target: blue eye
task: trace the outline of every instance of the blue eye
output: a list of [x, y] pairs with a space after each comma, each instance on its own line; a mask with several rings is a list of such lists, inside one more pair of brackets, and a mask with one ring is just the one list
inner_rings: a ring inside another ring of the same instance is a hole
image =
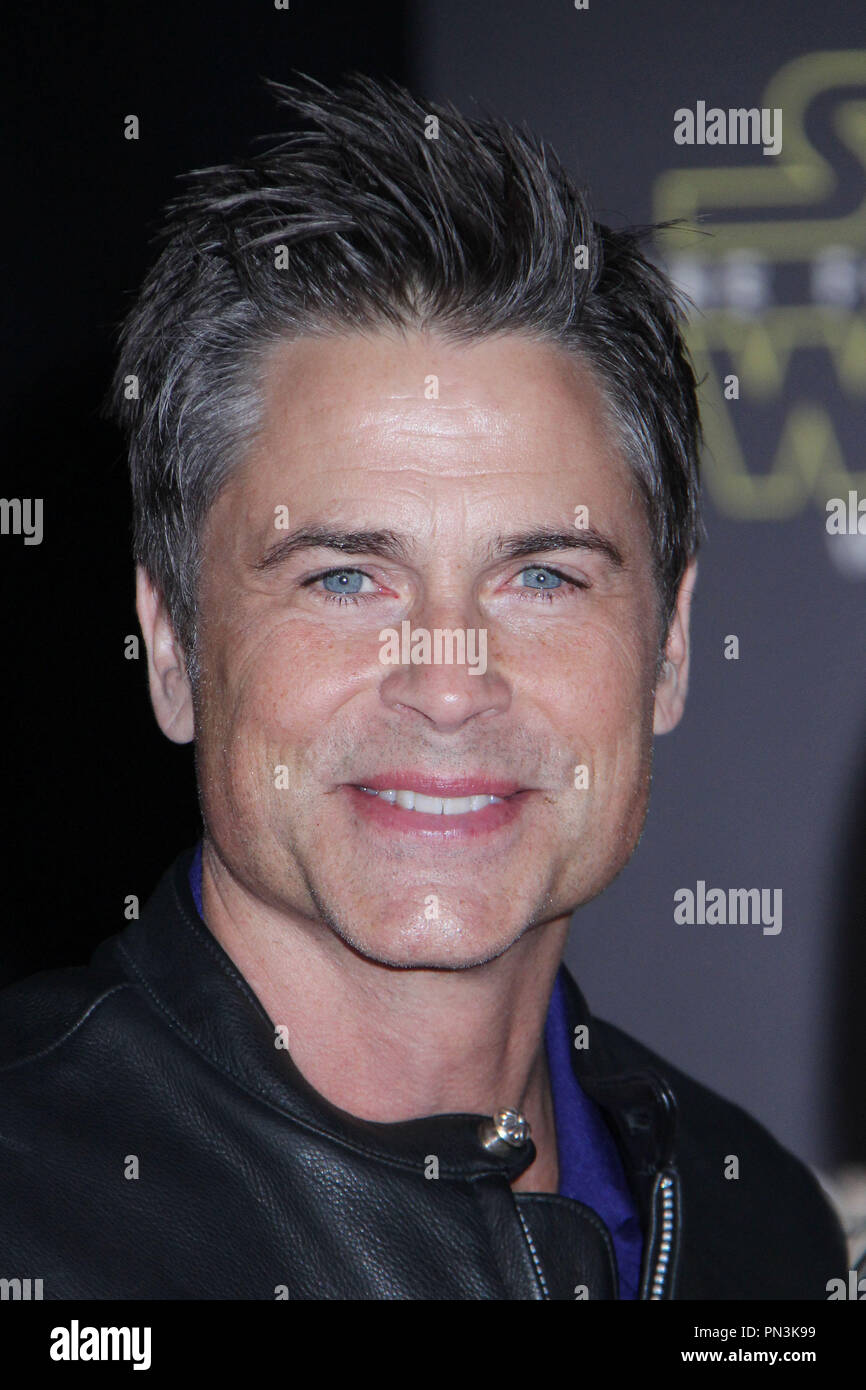
[[321, 580], [327, 590], [332, 593], [345, 594], [354, 594], [360, 592], [363, 581], [366, 576], [359, 571], [350, 569], [332, 571], [322, 576]]
[[368, 574], [361, 570], [350, 567], [329, 570], [313, 576], [303, 582], [304, 588], [311, 588], [315, 594], [325, 602], [340, 605], [351, 604], [356, 606], [376, 597], [375, 585]]
[[556, 572], [545, 567], [532, 567], [522, 570], [521, 575], [524, 580], [528, 578], [531, 582], [524, 583], [523, 587], [534, 588], [541, 590], [557, 588], [561, 586], [562, 579]]
[[591, 587], [586, 581], [575, 578], [556, 569], [546, 566], [529, 566], [520, 571], [521, 583], [518, 587], [522, 590], [520, 597], [532, 601], [560, 602], [576, 596], [578, 592]]

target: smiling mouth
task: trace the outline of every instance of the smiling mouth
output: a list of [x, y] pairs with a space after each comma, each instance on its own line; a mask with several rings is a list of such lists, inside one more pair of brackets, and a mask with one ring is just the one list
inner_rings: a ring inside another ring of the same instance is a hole
[[457, 816], [484, 810], [489, 805], [501, 803], [506, 798], [489, 793], [481, 793], [460, 797], [442, 797], [425, 794], [408, 789], [385, 789], [379, 790], [360, 785], [357, 789], [370, 796], [377, 797], [391, 805], [397, 805], [403, 809], [431, 816]]
[[377, 833], [447, 848], [478, 842], [479, 848], [491, 842], [491, 838], [516, 832], [532, 790], [488, 770], [466, 771], [460, 776], [447, 776], [403, 767], [388, 769], [379, 774], [368, 773], [360, 782], [343, 784], [360, 819]]

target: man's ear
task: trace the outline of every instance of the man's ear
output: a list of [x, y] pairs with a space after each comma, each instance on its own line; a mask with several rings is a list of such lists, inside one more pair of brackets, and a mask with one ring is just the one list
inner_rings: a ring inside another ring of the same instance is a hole
[[655, 691], [654, 734], [667, 733], [675, 728], [683, 714], [688, 687], [690, 647], [690, 634], [689, 630], [691, 601], [697, 575], [697, 561], [693, 558], [688, 564], [679, 586], [676, 606], [665, 648], [665, 659]]
[[181, 647], [176, 637], [161, 597], [154, 588], [144, 568], [139, 565], [136, 571], [136, 607], [147, 650], [150, 695], [156, 719], [163, 733], [175, 743], [188, 743], [194, 738], [194, 718], [192, 692]]

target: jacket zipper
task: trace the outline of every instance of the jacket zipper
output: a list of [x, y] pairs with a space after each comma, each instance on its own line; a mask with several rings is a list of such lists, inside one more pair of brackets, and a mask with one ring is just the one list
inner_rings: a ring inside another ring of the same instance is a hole
[[673, 1178], [666, 1174], [661, 1176], [656, 1192], [656, 1211], [658, 1219], [659, 1238], [654, 1269], [649, 1294], [649, 1301], [662, 1300], [670, 1267], [675, 1223], [675, 1199]]

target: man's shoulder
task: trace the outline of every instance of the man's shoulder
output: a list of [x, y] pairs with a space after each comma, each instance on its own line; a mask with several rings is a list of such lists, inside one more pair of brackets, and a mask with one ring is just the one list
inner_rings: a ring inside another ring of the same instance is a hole
[[746, 1146], [749, 1152], [773, 1162], [783, 1160], [799, 1171], [805, 1166], [779, 1143], [764, 1125], [739, 1104], [725, 1097], [611, 1022], [596, 1017], [593, 1024], [601, 1032], [609, 1057], [614, 1058], [623, 1070], [652, 1073], [666, 1081], [676, 1100], [677, 1118], [677, 1152], [696, 1160], [702, 1155], [705, 1161], [713, 1161], [723, 1138], [734, 1139]]
[[174, 928], [185, 920], [175, 901], [177, 883], [185, 880], [193, 851], [187, 848], [168, 865], [147, 900], [142, 914], [101, 940], [87, 963], [41, 971], [0, 989], [0, 1074], [43, 1058], [58, 1058], [68, 1043], [79, 1044], [84, 1036], [101, 1035], [104, 1029], [123, 1027], [123, 1020], [146, 1019], [151, 1027], [156, 1015], [145, 983], [134, 962], [142, 950], [157, 952], [170, 972], [178, 939]]
[[7, 1073], [30, 1062], [49, 1056], [71, 1039], [90, 1021], [99, 1017], [109, 1000], [131, 990], [132, 986], [112, 948], [118, 937], [114, 936], [103, 942], [90, 963], [45, 970], [5, 986], [0, 992], [0, 1073]]
[[[814, 1173], [747, 1110], [699, 1081], [614, 1024], [597, 1018], [594, 1023], [607, 1054], [625, 1071], [652, 1073], [666, 1082], [676, 1101], [675, 1165], [681, 1177], [684, 1214], [683, 1272], [696, 1271], [697, 1283], [680, 1297], [725, 1297], [719, 1291], [751, 1268], [767, 1270], [770, 1286], [788, 1290], [777, 1297], [823, 1297], [826, 1279], [845, 1274], [846, 1246], [839, 1220]], [[801, 1270], [806, 1281], [799, 1292]]]

